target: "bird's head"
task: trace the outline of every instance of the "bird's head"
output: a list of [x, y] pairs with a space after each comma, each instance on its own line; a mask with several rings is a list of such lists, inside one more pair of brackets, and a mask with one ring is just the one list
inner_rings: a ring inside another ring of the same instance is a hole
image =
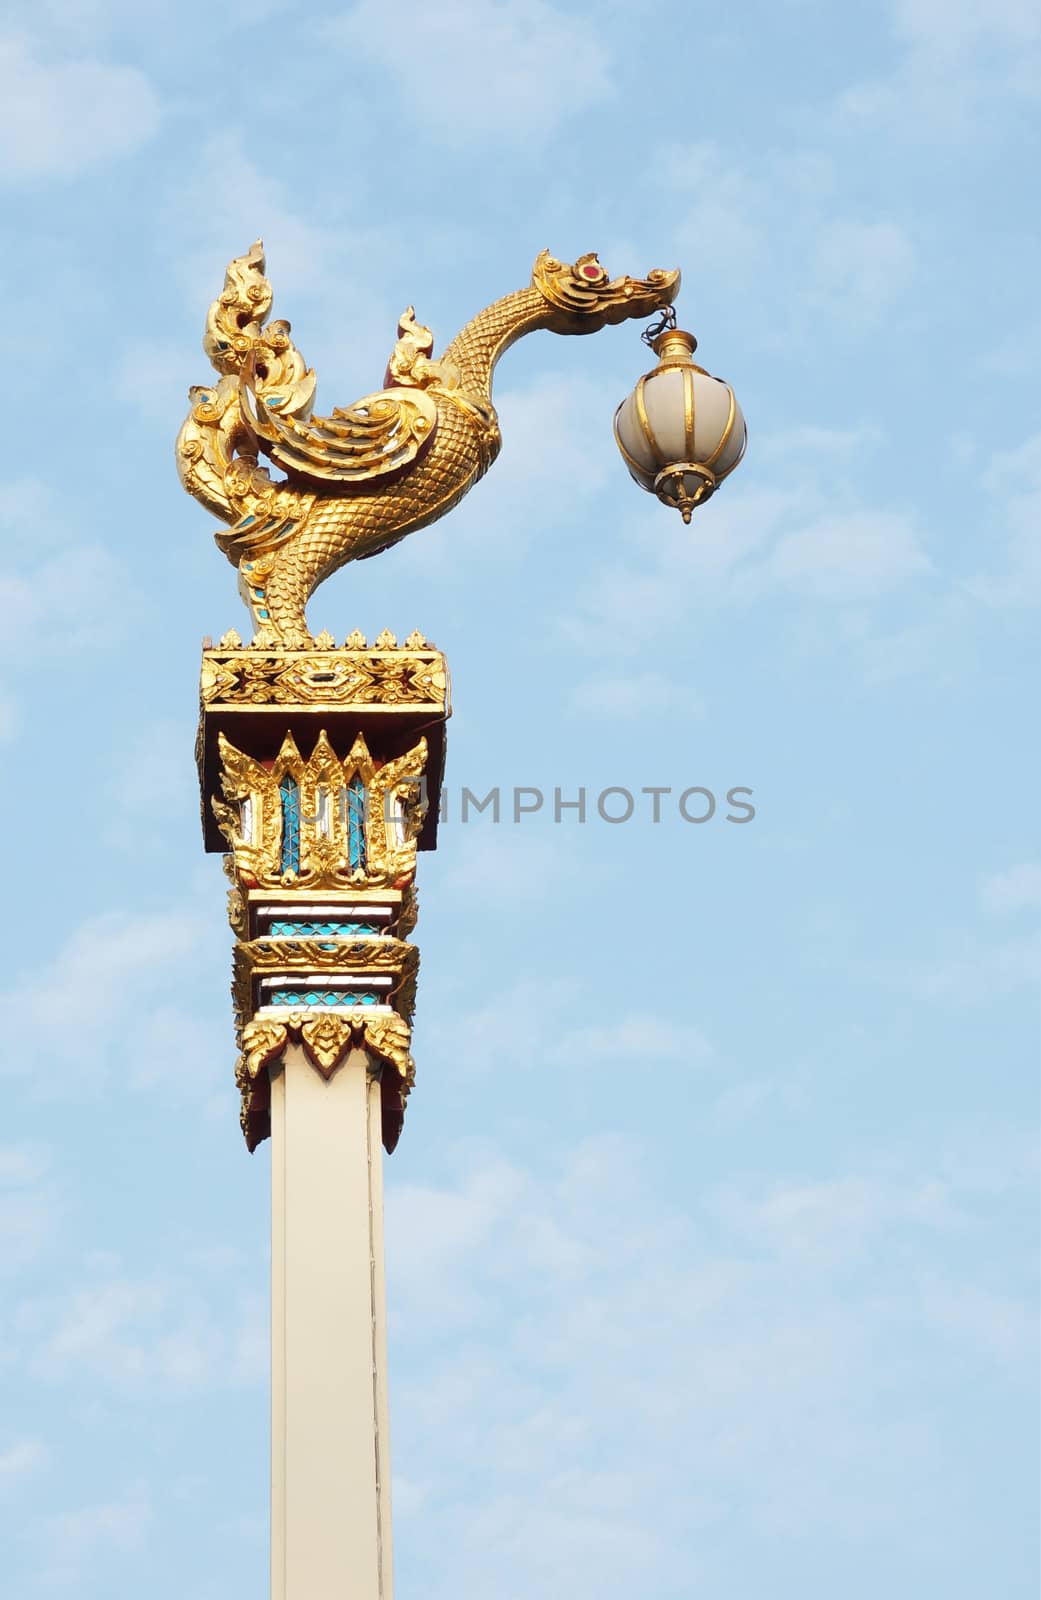
[[542, 294], [550, 309], [546, 325], [553, 332], [572, 335], [595, 332], [608, 324], [617, 324], [629, 319], [647, 318], [671, 303], [679, 291], [681, 276], [679, 271], [652, 270], [645, 279], [625, 277], [611, 279], [594, 252], [584, 255], [572, 264], [561, 263], [544, 250], [535, 261], [531, 285]]

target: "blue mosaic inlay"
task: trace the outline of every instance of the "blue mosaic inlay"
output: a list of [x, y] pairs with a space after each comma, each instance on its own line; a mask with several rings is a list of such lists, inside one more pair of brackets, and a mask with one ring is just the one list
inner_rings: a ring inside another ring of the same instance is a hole
[[348, 860], [350, 868], [365, 870], [367, 865], [367, 854], [365, 830], [365, 818], [367, 794], [365, 785], [360, 776], [354, 775], [347, 789], [347, 812]]
[[373, 993], [310, 990], [306, 991], [283, 990], [274, 990], [265, 1003], [274, 1006], [342, 1006], [346, 1007], [379, 1004], [379, 997]]
[[301, 811], [299, 787], [295, 780], [287, 774], [282, 779], [279, 786], [282, 814], [281, 871], [298, 873], [300, 868], [300, 821]]
[[305, 938], [318, 938], [324, 936], [340, 938], [375, 934], [379, 931], [376, 924], [365, 922], [273, 921], [270, 930], [271, 937]]

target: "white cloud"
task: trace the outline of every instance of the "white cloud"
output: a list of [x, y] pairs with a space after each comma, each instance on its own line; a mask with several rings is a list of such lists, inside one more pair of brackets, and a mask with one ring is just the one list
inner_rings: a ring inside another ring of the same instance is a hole
[[51, 1382], [101, 1382], [123, 1392], [157, 1385], [172, 1393], [220, 1385], [253, 1385], [265, 1381], [269, 1364], [267, 1304], [253, 1293], [240, 1293], [222, 1302], [220, 1277], [206, 1277], [176, 1269], [139, 1277], [121, 1274], [101, 1262], [94, 1277], [60, 1294], [25, 1298], [13, 1308], [4, 1343], [35, 1376]]
[[918, 1300], [923, 1317], [949, 1337], [963, 1344], [975, 1345], [985, 1356], [1000, 1362], [1014, 1362], [1036, 1344], [1036, 1322], [1023, 1298], [999, 1294], [977, 1286], [962, 1284], [955, 1287], [948, 1282], [926, 1279], [919, 1288]]
[[916, 531], [909, 517], [896, 512], [860, 511], [826, 516], [779, 539], [768, 561], [769, 576], [792, 588], [823, 599], [847, 600], [874, 597], [932, 569]]
[[[83, 539], [81, 531], [71, 527], [53, 490], [38, 479], [27, 477], [0, 484], [0, 528], [5, 534], [4, 569], [0, 571], [0, 607], [6, 620], [0, 642], [0, 661], [17, 663], [28, 645], [52, 641], [68, 650], [103, 649], [117, 643], [141, 616], [145, 602], [124, 565], [103, 544]], [[16, 700], [7, 698], [5, 706], [11, 729], [21, 720]]]
[[153, 1517], [152, 1507], [139, 1491], [125, 1499], [86, 1506], [52, 1515], [45, 1519], [51, 1558], [57, 1561], [75, 1561], [89, 1551], [101, 1546], [113, 1546], [124, 1550], [134, 1548], [141, 1543]]
[[810, 424], [802, 424], [768, 435], [757, 442], [757, 453], [765, 459], [777, 459], [782, 460], [817, 456], [846, 464], [861, 455], [866, 456], [877, 450], [882, 434], [877, 425], [864, 425], [842, 429]]
[[887, 966], [878, 972], [893, 986], [926, 1001], [937, 1001], [960, 1008], [982, 1004], [1022, 988], [1035, 988], [1041, 978], [1041, 935], [1026, 935], [994, 943], [983, 942], [964, 932], [947, 939], [947, 949], [934, 955]]
[[10, 743], [16, 738], [21, 725], [21, 719], [19, 710], [16, 702], [12, 696], [0, 687], [0, 744]]
[[92, 1038], [106, 1031], [118, 1012], [122, 1012], [131, 989], [138, 980], [151, 974], [157, 986], [166, 987], [159, 971], [164, 960], [176, 959], [190, 949], [199, 929], [192, 919], [180, 916], [109, 913], [85, 921], [51, 962], [31, 973], [5, 996], [5, 1004], [16, 1006], [30, 1030], [46, 1029], [57, 1017], [68, 1015], [76, 1018], [76, 1031]]
[[183, 723], [167, 720], [150, 720], [146, 726], [134, 730], [121, 745], [119, 761], [111, 767], [108, 781], [109, 819], [107, 830], [110, 840], [136, 852], [148, 847], [165, 848], [164, 827], [192, 814], [198, 804], [198, 789]]
[[776, 186], [763, 176], [755, 176], [734, 162], [725, 149], [714, 141], [708, 140], [682, 145], [669, 145], [659, 150], [653, 169], [663, 187], [697, 196], [696, 219], [688, 234], [692, 242], [696, 232], [699, 243], [696, 259], [708, 268], [745, 274], [769, 249], [771, 192]]
[[431, 1040], [435, 1051], [451, 1057], [457, 1070], [478, 1075], [509, 1068], [519, 1071], [541, 1064], [546, 1058], [545, 1032], [550, 1023], [577, 1011], [576, 985], [569, 978], [554, 978], [544, 981], [522, 980], [494, 994], [475, 1007], [463, 1003], [451, 1008], [446, 1017], [424, 1016], [423, 1037]]
[[985, 876], [980, 887], [981, 899], [984, 910], [990, 914], [1003, 915], [1029, 909], [1041, 909], [1041, 865], [1034, 863], [1021, 863], [1007, 869]]
[[14, 656], [29, 642], [50, 639], [74, 650], [104, 648], [123, 638], [141, 609], [141, 601], [124, 565], [101, 545], [87, 543], [35, 564], [27, 564], [21, 572], [0, 573], [0, 606], [6, 619], [2, 649], [3, 656]]
[[665, 712], [681, 712], [690, 717], [703, 717], [704, 705], [700, 697], [690, 686], [652, 671], [621, 675], [597, 675], [580, 681], [571, 692], [571, 708], [582, 714], [614, 718], [624, 717], [645, 718]]
[[[168, 192], [160, 214], [166, 232], [178, 239], [178, 265], [185, 273], [190, 305], [198, 308], [200, 333], [206, 308], [220, 290], [227, 261], [244, 254], [257, 236], [263, 239], [276, 300], [273, 316], [291, 315], [291, 309], [282, 296], [329, 289], [335, 280], [335, 293], [345, 304], [352, 298], [351, 283], [343, 280], [357, 254], [341, 231], [309, 219], [302, 208], [292, 202], [284, 184], [256, 164], [246, 152], [242, 134], [231, 132], [206, 140], [188, 174]], [[214, 205], [214, 194], [220, 194], [220, 205]]]
[[447, 144], [462, 145], [482, 137], [541, 145], [562, 121], [573, 118], [611, 94], [610, 60], [600, 30], [542, 0], [408, 0], [391, 11], [379, 0], [363, 0], [328, 28], [328, 36], [354, 57], [371, 61], [393, 76], [406, 109], [419, 118], [426, 132]]
[[[453, 830], [450, 840], [442, 831], [439, 848], [446, 852], [440, 889], [455, 904], [462, 903], [486, 908], [489, 884], [494, 883], [503, 902], [515, 907], [541, 905], [575, 877], [579, 867], [565, 839], [538, 831], [527, 832], [513, 821], [514, 787], [503, 785], [499, 787], [500, 806], [498, 827], [490, 809], [479, 815], [471, 808], [468, 822]], [[450, 795], [452, 823], [461, 817], [462, 788]], [[552, 790], [545, 790], [542, 809], [547, 816], [552, 815], [554, 800]], [[477, 801], [484, 801], [492, 790], [476, 784], [472, 792]], [[521, 794], [520, 805], [535, 805], [535, 798]]]
[[703, 608], [746, 602], [754, 588], [756, 595], [768, 585], [769, 571], [762, 558], [783, 530], [817, 509], [804, 488], [741, 486], [722, 488], [705, 513], [688, 528], [657, 504], [637, 505], [628, 530], [631, 562], [606, 562], [595, 570], [568, 613], [556, 620], [560, 634], [600, 656], [606, 638], [617, 655], [638, 652], [650, 638], [660, 643], [670, 627], [689, 624], [691, 616]]
[[[170, 186], [157, 212], [162, 238], [167, 241], [201, 337], [206, 308], [221, 290], [226, 263], [246, 252], [257, 237], [263, 240], [274, 297], [272, 317], [290, 319], [303, 356], [318, 372], [318, 411], [328, 414], [336, 404], [348, 404], [381, 386], [385, 364], [393, 346], [401, 305], [389, 305], [382, 263], [401, 252], [391, 226], [374, 226], [368, 213], [346, 226], [325, 196], [309, 205], [304, 195], [250, 158], [241, 133], [228, 132], [205, 141], [187, 173]], [[162, 392], [170, 394], [184, 362], [162, 343], [155, 345], [130, 343], [121, 358], [134, 369], [154, 355], [158, 362]], [[207, 382], [209, 367], [201, 351], [195, 356], [191, 382]]]
[[890, 127], [920, 138], [927, 130], [948, 137], [955, 133], [978, 141], [1005, 99], [1036, 98], [1041, 90], [1041, 24], [1036, 6], [1025, 0], [891, 0], [892, 28], [902, 47], [892, 73], [849, 86], [838, 99], [839, 112], [853, 124]]
[[[536, 533], [542, 538], [556, 520], [570, 528], [605, 485], [620, 474], [621, 465], [611, 433], [609, 410], [605, 413], [604, 384], [561, 369], [543, 373], [524, 386], [500, 388], [498, 378], [494, 396], [503, 438], [503, 450], [489, 477], [457, 512], [408, 541], [408, 559], [423, 571], [453, 570], [463, 561], [508, 565], [526, 557]], [[619, 401], [629, 384], [620, 376], [614, 392]]]
[[40, 1439], [24, 1438], [0, 1449], [0, 1492], [8, 1490], [45, 1466], [48, 1460], [48, 1451]]
[[[216, 960], [223, 959], [221, 925], [208, 909], [181, 903], [153, 913], [110, 912], [84, 920], [51, 959], [10, 977], [0, 1002], [24, 1019], [21, 1049], [7, 1053], [0, 1073], [30, 1075], [34, 1094], [95, 1094], [118, 1064], [132, 1085], [144, 1089], [162, 1080], [166, 1093], [211, 1091], [221, 1062], [230, 1070], [231, 1038], [223, 1012], [224, 983], [213, 989], [209, 982]], [[222, 1008], [209, 1015], [199, 1003], [180, 1005], [170, 995], [204, 993], [208, 987]], [[127, 1029], [127, 1017], [132, 1011], [135, 1025]], [[185, 1060], [193, 1062], [191, 1074], [185, 1074]]]
[[[765, 1237], [781, 1255], [822, 1263], [849, 1260], [862, 1254], [873, 1235], [886, 1228], [947, 1227], [955, 1220], [947, 1187], [943, 1182], [910, 1181], [858, 1174], [834, 1179], [779, 1183], [751, 1202], [745, 1196], [732, 1210], [729, 1220], [760, 1241]], [[725, 1197], [717, 1202], [727, 1211], [728, 1202]]]
[[395, 1185], [387, 1190], [387, 1232], [392, 1272], [407, 1315], [409, 1304], [421, 1303], [437, 1328], [469, 1324], [478, 1314], [480, 1300], [464, 1286], [458, 1272], [458, 1263], [487, 1245], [490, 1235], [517, 1206], [524, 1183], [519, 1173], [506, 1162], [498, 1162], [471, 1174], [456, 1193], [425, 1185]]
[[[994, 453], [981, 474], [961, 441], [955, 441], [961, 468], [978, 488], [981, 479], [985, 492], [980, 501], [979, 536], [972, 547], [990, 553], [991, 568], [955, 579], [926, 599], [904, 626], [876, 632], [866, 615], [846, 618], [847, 633], [860, 653], [868, 681], [884, 682], [910, 674], [926, 673], [943, 678], [955, 678], [978, 647], [978, 630], [988, 622], [990, 611], [1022, 612], [1041, 603], [1041, 432], [1014, 447]], [[911, 542], [901, 544], [899, 529], [890, 522], [888, 555], [897, 570], [903, 554], [909, 576], [921, 555], [912, 523], [906, 523]]]
[[[916, 247], [905, 229], [890, 217], [843, 214], [832, 161], [814, 150], [764, 157], [753, 170], [740, 166], [717, 142], [703, 141], [661, 148], [654, 165], [655, 176], [669, 194], [671, 207], [689, 194], [691, 222], [680, 227], [676, 244], [691, 261], [692, 285], [703, 294], [718, 280], [755, 288], [746, 313], [752, 320], [766, 312], [770, 339], [816, 337], [823, 313], [845, 337], [872, 324], [907, 289], [915, 269]], [[793, 295], [786, 266], [797, 273], [799, 288]]]
[[141, 70], [90, 59], [46, 65], [36, 60], [18, 39], [0, 39], [0, 81], [4, 86], [0, 114], [0, 180], [35, 180], [48, 177], [73, 177], [129, 154], [157, 131], [160, 116], [159, 101]]
[[966, 592], [988, 605], [1016, 609], [1037, 604], [1041, 597], [1041, 435], [1039, 431], [1014, 448], [994, 453], [983, 477], [1002, 548], [1002, 563], [996, 570], [969, 578], [964, 585]]
[[53, 487], [32, 476], [5, 480], [0, 498], [0, 526], [14, 538], [25, 528], [32, 528], [36, 545], [44, 552], [67, 541], [67, 535]]
[[689, 1024], [676, 1022], [661, 1013], [633, 1013], [621, 1015], [612, 1022], [573, 1026], [561, 1029], [550, 1044], [547, 1057], [562, 1064], [582, 1069], [593, 1067], [604, 1058], [616, 1061], [639, 1059], [684, 1066], [703, 1061], [713, 1054], [711, 1044], [700, 1030]]
[[868, 222], [844, 221], [822, 225], [814, 243], [812, 276], [808, 293], [839, 323], [864, 325], [878, 320], [882, 314], [907, 288], [914, 272], [915, 250], [905, 230], [890, 220]]
[[39, 1148], [25, 1145], [0, 1147], [0, 1184], [9, 1185], [32, 1183], [41, 1178], [47, 1171], [49, 1164], [47, 1156]]
[[815, 453], [807, 446], [802, 456], [786, 457], [770, 488], [728, 484], [690, 528], [680, 528], [678, 519], [662, 524], [660, 507], [654, 506], [635, 522], [629, 539], [632, 561], [601, 566], [579, 595], [574, 610], [557, 623], [561, 633], [599, 654], [605, 637], [616, 651], [636, 652], [650, 638], [660, 641], [671, 627], [689, 626], [691, 615], [708, 608], [745, 607], [783, 589], [837, 612], [839, 628], [851, 607], [873, 603], [887, 593], [931, 573], [932, 567], [913, 518], [897, 508], [860, 506], [844, 481], [843, 453], [828, 449]]
[[[419, 1505], [418, 1543], [428, 1527], [454, 1548], [451, 1591], [435, 1571], [431, 1595], [482, 1593], [507, 1565], [510, 1596], [566, 1590], [578, 1600], [629, 1593], [642, 1561], [665, 1571], [697, 1571], [718, 1592], [730, 1542], [720, 1535], [736, 1516], [751, 1539], [774, 1530], [812, 1538], [823, 1517], [855, 1538], [897, 1529], [908, 1493], [923, 1516], [923, 1490], [941, 1466], [950, 1442], [931, 1395], [920, 1392], [920, 1364], [957, 1354], [960, 1375], [1029, 1370], [1031, 1337], [1008, 1276], [966, 1267], [963, 1230], [988, 1222], [987, 1200], [944, 1177], [901, 1170], [795, 1175], [770, 1183], [740, 1180], [684, 1215], [665, 1199], [649, 1152], [616, 1138], [585, 1142], [561, 1160], [529, 1168], [492, 1153], [454, 1163], [458, 1175], [445, 1185], [390, 1185], [388, 1234], [394, 1340], [406, 1378], [397, 1391], [396, 1457]], [[473, 1462], [491, 1462], [495, 1473], [474, 1472]]]
[[38, 1148], [24, 1145], [0, 1146], [0, 1275], [20, 1270], [27, 1262], [35, 1258], [54, 1233], [58, 1214], [58, 1201], [47, 1154]]
[[590, 1010], [580, 985], [567, 975], [536, 980], [523, 979], [492, 993], [476, 1006], [463, 1003], [450, 1007], [446, 1022], [433, 1017], [423, 1020], [424, 1037], [434, 1041], [434, 1051], [450, 1056], [456, 1069], [477, 1075], [509, 1069], [520, 1074], [560, 1066], [592, 1076], [605, 1061], [615, 1064], [634, 1059], [651, 1060], [683, 1068], [706, 1061], [714, 1052], [703, 1031], [660, 1007], [654, 1011], [634, 1011], [621, 1005], [609, 1021], [589, 1021]]
[[114, 383], [124, 406], [167, 431], [182, 410], [186, 409], [189, 385], [200, 380], [200, 370], [204, 365], [197, 348], [190, 343], [151, 338], [133, 340], [123, 346], [117, 357]]
[[1003, 334], [996, 331], [994, 343], [990, 343], [981, 355], [981, 365], [985, 371], [1013, 377], [1031, 375], [1041, 367], [1041, 317], [1035, 317]]
[[934, 596], [931, 602], [919, 605], [908, 625], [886, 631], [876, 629], [866, 611], [847, 615], [844, 628], [847, 638], [859, 656], [867, 683], [882, 684], [920, 674], [946, 681], [955, 681], [964, 669], [964, 655], [957, 644], [971, 625], [973, 607], [967, 596], [956, 591]]

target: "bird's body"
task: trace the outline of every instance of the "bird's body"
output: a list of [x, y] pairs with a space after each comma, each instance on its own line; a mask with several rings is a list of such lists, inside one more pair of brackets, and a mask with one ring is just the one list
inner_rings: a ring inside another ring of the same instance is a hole
[[[230, 265], [222, 295], [210, 310], [204, 347], [221, 376], [215, 388], [192, 390], [193, 407], [177, 439], [178, 468], [187, 490], [231, 527], [217, 534], [218, 543], [240, 571], [240, 590], [255, 619], [255, 644], [305, 648], [312, 642], [305, 621], [306, 602], [317, 585], [347, 562], [372, 556], [449, 512], [489, 468], [502, 446], [491, 393], [495, 363], [513, 342], [538, 327], [574, 334], [652, 312], [670, 301], [678, 287], [679, 273], [652, 273], [647, 280], [611, 280], [591, 255], [568, 267], [541, 254], [530, 286], [493, 303], [467, 324], [438, 361], [431, 360], [432, 337], [405, 312], [388, 372], [389, 387], [328, 418], [311, 417], [314, 380], [289, 337], [288, 323], [263, 324], [272, 300], [259, 244]], [[262, 451], [285, 469], [286, 479], [277, 483], [258, 462]]]

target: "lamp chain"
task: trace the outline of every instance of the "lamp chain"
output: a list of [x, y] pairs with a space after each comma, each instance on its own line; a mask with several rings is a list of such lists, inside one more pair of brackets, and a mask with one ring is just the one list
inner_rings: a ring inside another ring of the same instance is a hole
[[641, 336], [642, 341], [652, 348], [656, 339], [665, 331], [677, 327], [677, 314], [674, 306], [670, 303], [661, 312], [658, 318], [642, 331]]

